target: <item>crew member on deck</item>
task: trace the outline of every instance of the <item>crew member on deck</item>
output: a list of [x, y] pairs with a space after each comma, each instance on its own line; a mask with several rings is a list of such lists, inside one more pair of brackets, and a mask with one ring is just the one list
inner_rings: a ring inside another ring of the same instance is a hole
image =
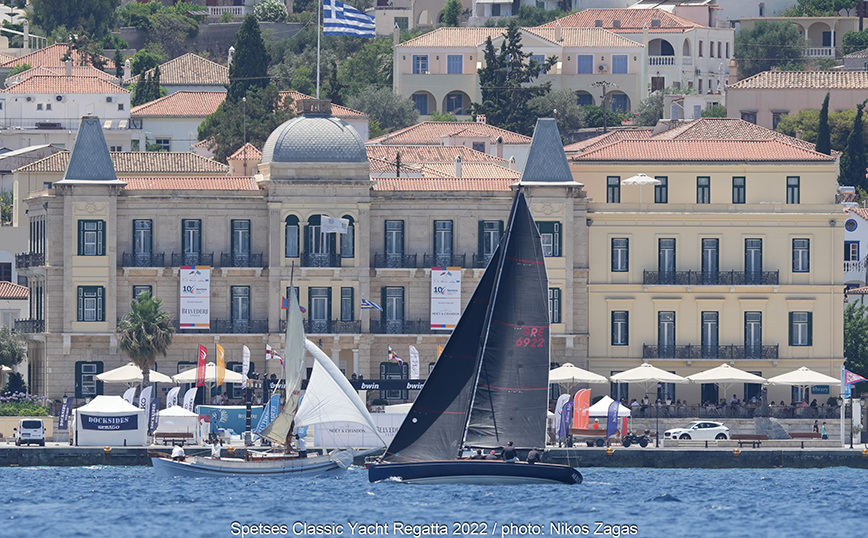
[[303, 438], [296, 433], [296, 440], [298, 451], [298, 458], [307, 458], [306, 444]]
[[506, 447], [504, 447], [502, 453], [502, 457], [505, 462], [512, 463], [516, 462], [516, 451], [512, 441], [509, 441]]
[[529, 464], [540, 463], [541, 461], [541, 454], [537, 448], [532, 448], [528, 453], [526, 462]]
[[185, 461], [186, 457], [185, 452], [182, 446], [178, 444], [175, 444], [172, 451], [172, 457], [171, 455], [173, 461]]
[[481, 449], [477, 449], [475, 453], [472, 455], [470, 459], [476, 460], [480, 460], [484, 459], [484, 456]]
[[487, 454], [484, 459], [487, 460], [497, 460], [499, 459], [497, 455], [495, 450], [491, 450], [490, 453]]

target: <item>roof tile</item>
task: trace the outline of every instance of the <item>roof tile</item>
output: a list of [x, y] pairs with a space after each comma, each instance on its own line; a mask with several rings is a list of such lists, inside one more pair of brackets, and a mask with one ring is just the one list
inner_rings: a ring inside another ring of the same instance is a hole
[[463, 163], [476, 162], [495, 162], [507, 166], [508, 160], [481, 152], [462, 146], [422, 145], [389, 145], [367, 144], [366, 149], [369, 158], [378, 158], [394, 162], [399, 152], [402, 164], [407, 163], [432, 162], [453, 163], [456, 156], [461, 156]]
[[488, 124], [467, 122], [445, 122], [425, 121], [417, 124], [368, 141], [367, 144], [395, 145], [442, 145], [442, 137], [459, 136], [467, 129], [471, 129], [473, 134], [469, 136], [484, 136], [489, 138], [492, 143], [496, 143], [498, 137], [502, 137], [504, 144], [531, 144], [531, 138], [523, 135], [502, 129]]
[[0, 300], [15, 300], [19, 299], [26, 300], [29, 296], [29, 291], [28, 287], [20, 285], [7, 281], [0, 281]]
[[262, 155], [261, 151], [251, 144], [252, 143], [247, 142], [240, 148], [234, 153], [228, 157], [228, 160], [240, 160], [245, 159], [252, 160], [261, 159]]
[[516, 184], [516, 179], [510, 178], [488, 179], [466, 178], [408, 178], [403, 177], [399, 178], [375, 178], [376, 183], [374, 187], [374, 191], [445, 191], [449, 192], [460, 191], [510, 191], [510, 186]]
[[116, 84], [95, 76], [78, 76], [68, 77], [64, 75], [49, 75], [38, 74], [29, 77], [7, 88], [1, 92], [13, 94], [33, 93], [82, 94], [96, 93], [107, 94], [129, 94], [129, 91]]
[[863, 90], [868, 89], [868, 71], [766, 71], [744, 79], [726, 87], [727, 91], [733, 89], [737, 90], [744, 89], [816, 89], [831, 90], [852, 89]]
[[[600, 8], [598, 9], [587, 9], [542, 25], [542, 27], [554, 27], [558, 25], [564, 27], [596, 27], [596, 21], [600, 19], [602, 28], [619, 33], [626, 33], [641, 32], [646, 27], [652, 32], [681, 32], [696, 28], [707, 28], [707, 27], [688, 19], [657, 8], [650, 9]], [[615, 20], [620, 21], [618, 28], [614, 24]], [[659, 26], [652, 24], [654, 20], [659, 21]]]
[[555, 41], [556, 27], [536, 27], [534, 28], [522, 28], [522, 31], [534, 34], [553, 43], [566, 47], [621, 47], [642, 49], [642, 44], [617, 34], [612, 31], [603, 28], [589, 27], [561, 27], [561, 41]]
[[259, 189], [255, 180], [251, 177], [228, 176], [216, 177], [127, 177], [121, 178], [126, 184], [125, 190], [221, 190], [244, 191], [255, 191]]
[[[56, 67], [36, 66], [6, 78], [6, 85], [9, 86], [32, 76], [39, 75], [49, 75], [66, 76], [66, 68], [63, 66]], [[118, 78], [108, 73], [89, 65], [87, 66], [71, 66], [72, 76], [78, 77], [83, 76], [91, 76], [103, 79], [116, 84], [118, 83]]]
[[152, 101], [131, 108], [130, 115], [136, 117], [203, 117], [214, 113], [226, 97], [226, 92], [214, 91], [178, 91]]
[[[11, 68], [17, 65], [29, 64], [32, 67], [40, 66], [45, 67], [61, 67], [65, 66], [65, 60], [70, 51], [70, 46], [67, 44], [57, 43], [16, 58], [12, 59], [0, 64], [0, 68]], [[78, 51], [72, 50], [70, 56], [74, 65], [82, 65], [82, 58]], [[101, 56], [102, 61], [109, 65], [112, 63], [112, 59]]]
[[[110, 152], [116, 173], [120, 176], [134, 174], [153, 173], [194, 174], [206, 174], [223, 175], [228, 172], [228, 166], [219, 162], [188, 152]], [[45, 173], [63, 173], [67, 168], [70, 157], [70, 151], [63, 151], [53, 155], [19, 168], [14, 172]]]
[[564, 151], [569, 154], [577, 152], [588, 151], [604, 146], [619, 140], [630, 139], [646, 139], [651, 137], [651, 128], [643, 128], [641, 129], [616, 129], [591, 138], [570, 144], [564, 147]]
[[[194, 53], [188, 53], [160, 65], [160, 84], [166, 86], [229, 86], [229, 68], [202, 57]], [[131, 83], [138, 80], [138, 76], [127, 78], [123, 83]], [[148, 75], [154, 75], [155, 68], [144, 72]]]
[[651, 138], [647, 140], [621, 140], [594, 150], [574, 155], [570, 159], [575, 162], [626, 161], [653, 162], [667, 161], [674, 162], [834, 162], [836, 158], [774, 139], [760, 140], [672, 140]]
[[[331, 112], [333, 117], [342, 118], [366, 118], [369, 116], [364, 113], [341, 105], [331, 104]], [[284, 97], [288, 96], [292, 98], [297, 111], [300, 111], [300, 109], [298, 101], [305, 99], [315, 99], [313, 97], [294, 90], [292, 91], [281, 91], [280, 95]]]
[[774, 139], [812, 151], [815, 149], [815, 144], [810, 142], [787, 135], [746, 121], [739, 118], [703, 118], [658, 134], [652, 138], [659, 139], [702, 140], [716, 140], [720, 139], [737, 140], [765, 140]]
[[506, 28], [488, 27], [442, 27], [397, 45], [396, 48], [413, 47], [432, 47], [436, 48], [453, 47], [475, 47], [486, 41], [488, 37], [494, 38], [505, 33]]

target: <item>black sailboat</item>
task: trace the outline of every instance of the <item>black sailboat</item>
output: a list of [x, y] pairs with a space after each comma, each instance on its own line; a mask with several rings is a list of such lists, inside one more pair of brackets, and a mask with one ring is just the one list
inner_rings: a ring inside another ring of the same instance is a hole
[[417, 483], [581, 483], [582, 477], [578, 470], [567, 465], [458, 459], [462, 448], [498, 449], [512, 440], [519, 449], [544, 446], [547, 407], [550, 342], [547, 275], [540, 236], [523, 193], [519, 190], [515, 196], [506, 232], [429, 377], [381, 461], [369, 466], [369, 481], [374, 482], [390, 478]]

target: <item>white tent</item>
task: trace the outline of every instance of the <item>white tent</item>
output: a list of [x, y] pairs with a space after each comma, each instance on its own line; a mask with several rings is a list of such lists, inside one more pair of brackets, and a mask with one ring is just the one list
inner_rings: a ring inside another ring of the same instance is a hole
[[[596, 417], [601, 417], [608, 416], [608, 411], [609, 407], [614, 400], [607, 395], [589, 408], [589, 416]], [[619, 403], [618, 410], [618, 417], [629, 417], [631, 414], [631, 410]]]
[[119, 396], [106, 396], [102, 395], [96, 397], [88, 404], [74, 410], [75, 436], [75, 445], [80, 446], [145, 446], [147, 442], [147, 427], [145, 411], [128, 403]]
[[180, 406], [175, 405], [159, 412], [160, 418], [156, 433], [192, 433], [196, 444], [199, 444], [199, 415], [189, 411]]

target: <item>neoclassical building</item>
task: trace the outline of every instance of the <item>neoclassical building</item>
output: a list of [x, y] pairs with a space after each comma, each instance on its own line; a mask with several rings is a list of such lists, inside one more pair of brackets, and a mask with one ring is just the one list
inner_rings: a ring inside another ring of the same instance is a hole
[[[99, 394], [121, 394], [123, 386], [101, 385], [94, 375], [127, 363], [114, 332], [134, 295], [146, 290], [163, 300], [178, 329], [167, 357], [158, 357], [157, 370], [170, 375], [193, 366], [201, 343], [212, 358], [217, 344], [224, 347], [229, 368], [240, 368], [242, 345], [252, 350], [252, 371], [267, 375], [278, 372], [278, 360], [265, 361], [266, 344], [282, 351], [285, 310], [281, 309], [292, 280], [298, 289], [308, 334], [351, 379], [408, 378], [410, 344], [420, 353], [420, 377], [425, 378], [448, 334], [448, 326], [467, 301], [504, 229], [515, 187], [526, 190], [548, 251], [554, 361], [584, 363], [588, 345], [586, 282], [587, 278], [586, 203], [582, 186], [572, 180], [554, 120], [542, 120], [529, 150], [528, 170], [518, 187], [514, 173], [501, 178], [372, 177], [363, 140], [349, 124], [328, 114], [327, 102], [309, 101], [301, 115], [280, 126], [265, 143], [258, 176], [118, 177], [97, 118], [85, 117], [63, 178], [26, 199], [31, 239], [19, 265], [30, 286], [29, 316], [15, 323], [28, 337], [30, 365], [28, 381], [33, 392], [58, 398], [65, 394], [86, 398]], [[460, 297], [436, 297], [437, 267], [447, 267], [454, 282], [460, 277]], [[323, 217], [347, 219], [347, 233], [322, 233]], [[380, 393], [395, 402], [412, 396], [405, 389]], [[403, 369], [387, 355], [390, 347], [405, 360]], [[194, 281], [205, 293], [194, 297], [186, 290]], [[360, 308], [363, 299], [377, 304], [382, 310]], [[229, 385], [230, 396], [239, 395], [238, 387]]]

